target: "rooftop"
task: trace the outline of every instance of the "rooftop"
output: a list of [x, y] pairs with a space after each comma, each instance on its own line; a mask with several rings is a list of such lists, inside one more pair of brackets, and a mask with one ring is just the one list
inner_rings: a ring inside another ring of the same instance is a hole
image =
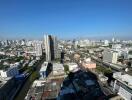
[[119, 53], [115, 50], [113, 49], [107, 49], [103, 51], [108, 52], [115, 53]]
[[[30, 98], [35, 98], [37, 100], [41, 99], [41, 95], [42, 95], [45, 84], [45, 81], [43, 80], [35, 80], [32, 86], [29, 90], [27, 96], [26, 95], [25, 100], [30, 100]], [[37, 94], [37, 95], [36, 96], [36, 94]]]
[[64, 70], [63, 64], [55, 63], [53, 63], [53, 71], [56, 70]]
[[74, 63], [68, 63], [67, 65], [71, 66], [76, 65], [78, 64]]
[[55, 63], [53, 63], [53, 73], [54, 77], [56, 75], [61, 75], [65, 74], [64, 71], [64, 69], [63, 64]]
[[132, 89], [132, 76], [131, 76], [127, 74], [122, 74], [121, 72], [117, 72], [113, 74], [113, 77], [121, 82], [126, 85], [130, 88]]
[[48, 62], [44, 62], [41, 67], [40, 71], [46, 71], [48, 64]]
[[59, 93], [61, 84], [63, 80], [63, 78], [61, 79], [62, 78], [58, 79], [49, 79], [47, 83], [45, 84], [44, 91], [42, 95], [42, 99], [41, 97], [42, 100], [48, 99], [52, 100], [50, 99], [56, 99]]

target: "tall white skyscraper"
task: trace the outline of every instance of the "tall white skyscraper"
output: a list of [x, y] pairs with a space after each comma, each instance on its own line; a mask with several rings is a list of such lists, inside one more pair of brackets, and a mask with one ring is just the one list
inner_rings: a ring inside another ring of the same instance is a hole
[[49, 35], [44, 35], [44, 45], [46, 56], [46, 61], [50, 61], [55, 59], [56, 57], [57, 59], [57, 53], [58, 49], [57, 51], [58, 47], [57, 38], [53, 36]]
[[49, 35], [44, 35], [44, 45], [46, 56], [46, 61], [50, 61], [51, 59], [51, 55], [50, 46], [50, 42]]

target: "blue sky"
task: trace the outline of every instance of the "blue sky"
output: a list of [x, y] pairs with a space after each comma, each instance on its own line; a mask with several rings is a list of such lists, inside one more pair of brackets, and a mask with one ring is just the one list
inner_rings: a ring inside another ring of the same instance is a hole
[[46, 33], [55, 35], [61, 38], [65, 38], [86, 37], [110, 37], [114, 36], [123, 37], [132, 37], [132, 0], [0, 0], [0, 37], [9, 38], [18, 38], [16, 37], [24, 38], [22, 37], [31, 38], [42, 38], [43, 34]]

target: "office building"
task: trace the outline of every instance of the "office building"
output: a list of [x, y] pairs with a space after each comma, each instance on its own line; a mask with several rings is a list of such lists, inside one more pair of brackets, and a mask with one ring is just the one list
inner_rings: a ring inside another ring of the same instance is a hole
[[49, 35], [44, 35], [44, 44], [46, 56], [46, 61], [50, 61], [51, 60], [51, 56], [50, 45], [51, 43], [50, 42]]
[[57, 38], [50, 35], [44, 35], [44, 44], [46, 56], [46, 61], [50, 61], [55, 59], [56, 57], [57, 59], [57, 55], [58, 53], [57, 54], [58, 49], [57, 51], [58, 47]]
[[117, 52], [113, 50], [110, 50], [106, 49], [108, 50], [104, 50], [103, 55], [103, 61], [106, 62], [113, 63], [117, 63], [118, 52], [117, 54]]

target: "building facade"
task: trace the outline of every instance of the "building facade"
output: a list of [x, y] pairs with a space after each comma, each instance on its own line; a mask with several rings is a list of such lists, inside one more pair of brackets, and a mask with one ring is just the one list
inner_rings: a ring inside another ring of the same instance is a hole
[[46, 72], [48, 64], [48, 62], [44, 62], [41, 67], [39, 72], [40, 76], [40, 79], [45, 79], [46, 77]]
[[44, 45], [46, 56], [46, 61], [50, 61], [51, 59], [50, 44], [49, 37], [48, 35], [44, 35]]
[[57, 54], [58, 49], [57, 51], [58, 47], [57, 38], [53, 36], [49, 35], [44, 35], [44, 44], [46, 56], [46, 61], [50, 61], [55, 59], [56, 57], [57, 59], [58, 52]]
[[126, 100], [132, 100], [132, 76], [131, 76], [127, 74], [122, 74], [121, 72], [117, 72], [113, 74], [113, 77], [115, 80], [113, 84], [113, 90], [119, 94], [117, 95], [119, 95]]
[[16, 66], [12, 66], [6, 70], [0, 70], [0, 77], [13, 77], [19, 74], [18, 68]]
[[116, 51], [110, 50], [105, 50], [103, 53], [103, 61], [106, 62], [113, 63], [117, 63], [118, 53]]
[[34, 45], [35, 51], [36, 56], [38, 57], [42, 56], [42, 43], [39, 41], [35, 41]]

